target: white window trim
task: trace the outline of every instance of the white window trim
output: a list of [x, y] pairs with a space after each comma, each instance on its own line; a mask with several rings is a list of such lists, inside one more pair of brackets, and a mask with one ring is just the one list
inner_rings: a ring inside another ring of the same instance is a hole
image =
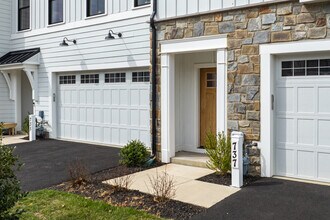
[[21, 33], [28, 32], [32, 30], [32, 0], [30, 0], [30, 12], [29, 17], [30, 15], [30, 20], [29, 29], [21, 30], [19, 30], [19, 25], [18, 27], [19, 20], [18, 15], [19, 17], [18, 4], [18, 0], [16, 0], [15, 3], [16, 19], [15, 17], [16, 21], [16, 33]]
[[271, 96], [274, 94], [274, 82], [276, 71], [275, 65], [277, 64], [276, 55], [297, 54], [315, 52], [328, 52], [330, 49], [330, 40], [326, 40], [310, 41], [283, 43], [260, 45], [261, 69], [260, 77], [261, 105], [261, 116], [260, 120], [261, 128], [261, 138], [259, 146], [261, 150], [261, 175], [267, 177], [272, 177], [275, 173], [275, 169], [274, 136], [275, 129], [274, 124], [274, 110], [272, 110]]
[[105, 11], [104, 13], [90, 16], [87, 16], [87, 0], [84, 0], [83, 6], [85, 7], [83, 7], [84, 13], [83, 11], [84, 19], [87, 20], [97, 18], [107, 16], [108, 14], [108, 0], [104, 0], [105, 4]]
[[49, 24], [50, 20], [49, 22], [49, 0], [46, 0], [47, 16], [47, 27], [52, 27], [56, 26], [63, 25], [66, 23], [66, 0], [63, 0], [63, 21], [61, 22], [55, 23], [53, 24]]
[[161, 142], [162, 162], [169, 163], [172, 157], [175, 156], [175, 109], [175, 54], [203, 51], [217, 51], [217, 56], [216, 66], [217, 68], [217, 106], [222, 106], [218, 108], [216, 117], [217, 123], [217, 132], [227, 131], [227, 117], [226, 113], [227, 109], [227, 51], [227, 35], [216, 35], [218, 36], [197, 37], [188, 39], [172, 40], [160, 42], [161, 46], [161, 80], [162, 84], [161, 89]]

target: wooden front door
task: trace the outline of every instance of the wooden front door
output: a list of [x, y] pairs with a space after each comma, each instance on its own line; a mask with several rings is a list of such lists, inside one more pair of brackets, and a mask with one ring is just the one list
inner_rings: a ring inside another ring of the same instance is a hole
[[216, 135], [216, 87], [217, 83], [216, 74], [216, 68], [206, 68], [200, 70], [200, 146], [203, 147], [205, 146], [205, 140], [207, 133], [211, 132]]

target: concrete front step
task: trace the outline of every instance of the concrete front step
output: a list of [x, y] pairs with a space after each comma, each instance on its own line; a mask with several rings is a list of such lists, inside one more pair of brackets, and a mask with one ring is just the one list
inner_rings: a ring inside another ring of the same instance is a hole
[[207, 168], [206, 162], [208, 159], [208, 157], [204, 154], [188, 152], [177, 152], [175, 157], [171, 158], [171, 162], [175, 164], [177, 164], [195, 167]]

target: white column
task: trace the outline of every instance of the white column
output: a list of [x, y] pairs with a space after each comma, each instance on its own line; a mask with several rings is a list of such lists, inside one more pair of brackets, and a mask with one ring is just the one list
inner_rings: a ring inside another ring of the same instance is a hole
[[162, 158], [162, 162], [169, 163], [171, 158], [175, 156], [175, 69], [175, 64], [174, 55], [166, 54], [162, 54], [161, 57], [161, 144]]
[[17, 125], [16, 130], [19, 131], [21, 130], [22, 121], [21, 106], [21, 75], [20, 70], [16, 70], [11, 74], [12, 78], [11, 81], [12, 83], [13, 97], [15, 97], [15, 123], [17, 123]]
[[49, 116], [50, 114], [49, 120], [49, 124], [51, 128], [50, 133], [50, 137], [53, 138], [57, 138], [57, 116], [56, 112], [57, 113], [56, 109], [57, 107], [56, 103], [58, 98], [56, 94], [56, 89], [57, 85], [56, 74], [50, 71], [49, 76], [51, 88], [49, 90], [49, 107], [50, 105], [49, 112]]
[[261, 58], [261, 79], [260, 84], [261, 84], [260, 88], [261, 94], [261, 122], [260, 120], [261, 128], [261, 141], [259, 146], [261, 153], [261, 176], [267, 177], [271, 177], [273, 175], [274, 163], [274, 152], [273, 148], [274, 144], [273, 138], [273, 113], [271, 101], [271, 97], [273, 93], [273, 75], [274, 65], [272, 61], [272, 56], [269, 54], [264, 54], [260, 56]]
[[227, 124], [227, 116], [226, 118], [227, 110], [227, 58], [227, 50], [225, 49], [218, 49], [217, 52], [217, 96], [216, 100], [217, 106], [217, 111], [216, 109], [217, 114], [216, 118], [217, 122], [217, 132], [225, 132], [226, 134]]

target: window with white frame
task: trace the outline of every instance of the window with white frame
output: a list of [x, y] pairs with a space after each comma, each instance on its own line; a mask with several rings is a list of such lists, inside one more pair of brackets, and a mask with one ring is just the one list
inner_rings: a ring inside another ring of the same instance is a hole
[[30, 0], [18, 0], [18, 31], [21, 31], [30, 29]]
[[330, 59], [312, 59], [308, 60], [298, 60], [282, 61], [282, 67], [281, 65], [282, 74], [281, 72], [282, 77], [304, 76], [315, 76], [330, 75]]
[[99, 83], [99, 74], [90, 74], [86, 75], [81, 75], [81, 84], [88, 84]]
[[150, 73], [148, 72], [133, 72], [132, 75], [132, 82], [150, 82]]
[[48, 23], [51, 25], [52, 24], [60, 23], [64, 21], [63, 14], [63, 0], [49, 0], [49, 9], [48, 7], [49, 13], [49, 19]]
[[76, 82], [76, 76], [74, 75], [68, 75], [64, 76], [60, 76], [59, 79], [59, 84], [63, 85], [64, 84], [75, 84]]
[[95, 16], [96, 15], [105, 14], [105, 0], [87, 0], [87, 17]]
[[150, 0], [134, 0], [134, 7], [137, 7], [146, 5], [150, 4]]
[[107, 73], [109, 74], [105, 74], [105, 83], [125, 83], [126, 81], [126, 73]]

